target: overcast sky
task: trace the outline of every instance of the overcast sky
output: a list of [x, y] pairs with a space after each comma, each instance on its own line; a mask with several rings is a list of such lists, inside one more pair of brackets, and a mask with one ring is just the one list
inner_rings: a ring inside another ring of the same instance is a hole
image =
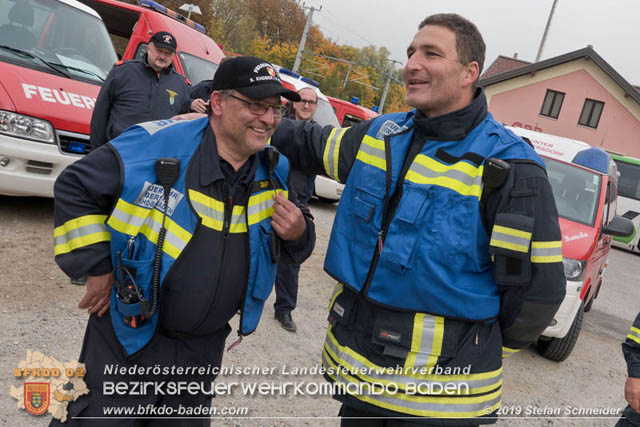
[[[534, 62], [553, 0], [314, 0], [305, 0], [306, 6], [322, 7], [322, 11], [314, 12], [314, 24], [319, 25], [326, 37], [332, 38], [339, 43], [360, 47], [368, 45], [385, 46], [391, 51], [391, 58], [404, 62], [406, 58], [406, 49], [422, 19], [430, 14], [446, 12], [454, 12], [464, 16], [476, 24], [483, 35], [487, 47], [485, 69], [500, 55], [513, 56], [516, 51], [519, 59]], [[640, 85], [640, 0], [558, 0], [541, 59], [546, 59], [592, 45], [596, 52], [632, 84]]]

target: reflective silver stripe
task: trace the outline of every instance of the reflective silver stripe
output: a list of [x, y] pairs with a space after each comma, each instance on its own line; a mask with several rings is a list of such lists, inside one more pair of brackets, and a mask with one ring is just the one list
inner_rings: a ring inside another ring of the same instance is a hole
[[553, 248], [537, 248], [533, 245], [531, 252], [531, 256], [534, 257], [558, 256], [562, 256], [562, 249], [561, 247]]
[[144, 224], [146, 218], [137, 217], [139, 216], [129, 214], [121, 210], [116, 206], [111, 215], [111, 217], [123, 223], [138, 229]]
[[335, 155], [336, 155], [335, 150], [339, 137], [342, 133], [342, 129], [336, 128], [332, 136], [327, 143], [325, 150], [327, 150], [327, 164], [326, 162], [327, 170], [327, 174], [333, 178], [337, 177], [337, 172], [334, 167]]
[[382, 160], [382, 161], [386, 161], [385, 152], [383, 149], [380, 149], [372, 146], [368, 144], [366, 140], [364, 140], [360, 147], [359, 151], [360, 151], [371, 156], [376, 157]]
[[256, 214], [262, 211], [267, 209], [272, 208], [275, 202], [272, 198], [269, 198], [269, 199], [261, 201], [261, 202], [251, 206], [249, 206], [247, 211], [249, 216]]
[[[494, 240], [499, 241], [511, 243], [515, 245], [522, 246], [528, 248], [531, 239], [528, 239], [514, 236], [499, 232], [494, 229], [491, 236], [491, 240], [494, 241]], [[561, 247], [560, 252], [561, 254]]]
[[[139, 230], [143, 225], [147, 225], [152, 230], [158, 234], [163, 225], [154, 220], [151, 215], [151, 211], [149, 211], [149, 215], [144, 219], [134, 215], [130, 215], [123, 211], [117, 208], [115, 208], [110, 216], [128, 225], [136, 228], [136, 232], [139, 232]], [[168, 228], [165, 237], [165, 241], [170, 243], [180, 251], [182, 251], [187, 244], [173, 233]]]
[[443, 172], [439, 172], [432, 170], [417, 162], [413, 162], [409, 170], [422, 176], [428, 178], [435, 178], [443, 176], [456, 180], [468, 186], [478, 185], [479, 187], [482, 183], [482, 176], [481, 174], [474, 177], [455, 169], [449, 169]]
[[[369, 387], [362, 387], [357, 390], [362, 391], [361, 398], [374, 404], [377, 402], [383, 403], [380, 406], [401, 412], [412, 413], [418, 411], [424, 413], [421, 415], [427, 415], [426, 413], [438, 414], [442, 416], [446, 416], [446, 414], [471, 413], [478, 413], [478, 415], [485, 415], [492, 412], [486, 412], [485, 409], [498, 404], [501, 399], [501, 390], [482, 396], [454, 396], [448, 395], [424, 397], [420, 395], [409, 395], [399, 392], [396, 394], [386, 394], [370, 393]], [[347, 384], [359, 381], [355, 379], [346, 378], [342, 371], [338, 369], [328, 375], [338, 383]], [[327, 352], [323, 352], [323, 361], [327, 366], [327, 368], [332, 366], [331, 362], [327, 359]], [[442, 399], [443, 403], [433, 402], [438, 399]], [[459, 403], [448, 403], [455, 400], [459, 400]], [[394, 408], [389, 408], [383, 404], [394, 406]], [[411, 411], [403, 411], [403, 407], [408, 409]], [[404, 398], [394, 397], [396, 396], [403, 396]], [[484, 397], [488, 398], [486, 400], [482, 399]]]
[[[170, 229], [167, 229], [165, 236], [165, 241], [171, 244], [175, 247], [181, 252], [184, 248], [186, 246], [186, 242], [185, 242], [172, 233]], [[146, 225], [155, 232], [159, 233], [163, 225], [155, 220], [149, 215], [144, 222], [145, 226]]]
[[422, 336], [420, 349], [418, 354], [416, 355], [415, 364], [414, 366], [426, 366], [429, 358], [433, 351], [432, 345], [434, 340], [435, 330], [436, 325], [434, 316], [425, 315], [423, 320], [422, 329]]
[[211, 207], [194, 200], [191, 200], [193, 206], [197, 213], [204, 216], [223, 222], [224, 220], [224, 213], [216, 210]]
[[636, 342], [640, 343], [640, 329], [636, 328], [632, 326], [629, 333], [627, 337], [628, 338]]
[[[402, 375], [393, 370], [384, 372], [387, 368], [370, 365], [366, 365], [345, 352], [341, 352], [333, 343], [328, 332], [325, 344], [336, 356], [336, 362], [348, 371], [358, 372], [359, 376], [367, 376], [371, 381], [388, 382], [394, 382], [403, 390], [407, 384], [427, 386], [435, 384], [441, 384], [444, 382], [458, 386], [468, 385], [470, 391], [474, 389], [496, 386], [494, 388], [500, 387], [502, 376], [502, 372], [494, 377], [476, 380], [472, 379], [451, 380], [441, 381], [424, 379], [417, 376], [421, 372], [420, 367], [415, 367], [416, 377]], [[407, 372], [413, 372], [413, 368], [403, 368]], [[346, 367], [342, 362], [346, 363]], [[367, 374], [360, 374], [363, 372]]]
[[103, 232], [108, 232], [107, 226], [103, 223], [104, 224], [92, 224], [77, 228], [67, 232], [66, 234], [55, 237], [54, 241], [56, 246], [69, 243], [68, 242], [77, 238], [83, 237], [91, 234]]

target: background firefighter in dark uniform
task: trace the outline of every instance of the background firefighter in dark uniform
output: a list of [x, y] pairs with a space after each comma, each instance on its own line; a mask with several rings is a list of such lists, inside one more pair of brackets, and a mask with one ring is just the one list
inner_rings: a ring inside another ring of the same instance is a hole
[[[527, 346], [548, 326], [565, 295], [560, 229], [554, 200], [541, 158], [525, 142], [491, 118], [483, 91], [475, 86], [484, 61], [485, 44], [474, 24], [453, 13], [426, 17], [409, 46], [404, 75], [410, 112], [387, 114], [342, 130], [284, 120], [271, 142], [287, 155], [295, 167], [330, 176], [346, 185], [339, 204], [325, 260], [325, 271], [338, 282], [330, 304], [329, 324], [322, 356], [327, 379], [347, 391], [333, 396], [342, 402], [342, 425], [401, 425], [405, 424], [469, 425], [494, 422], [501, 401], [502, 359]], [[359, 420], [352, 417], [383, 417]]]
[[621, 418], [616, 425], [616, 427], [636, 427], [640, 426], [640, 312], [636, 317], [629, 333], [625, 341], [622, 345], [622, 350], [627, 364], [628, 376], [624, 387], [625, 398], [628, 403], [622, 414]]
[[[93, 420], [72, 417], [104, 417], [103, 407], [210, 407], [212, 395], [206, 392], [215, 376], [211, 368], [219, 367], [230, 327], [228, 321], [240, 310], [240, 337], [254, 332], [275, 278], [277, 262], [302, 262], [310, 255], [316, 237], [310, 212], [287, 199], [288, 161], [266, 144], [284, 114], [280, 96], [297, 101], [299, 95], [284, 88], [272, 65], [256, 57], [239, 57], [228, 61], [215, 72], [210, 116], [190, 121], [156, 121], [135, 126], [64, 170], [55, 185], [55, 261], [69, 275], [89, 274], [86, 294], [78, 306], [91, 313], [79, 361], [86, 363], [85, 381], [91, 393], [70, 404], [68, 424], [91, 424]], [[105, 384], [118, 381], [195, 382], [205, 388], [193, 396], [189, 392], [156, 394], [153, 386], [141, 394], [113, 395]], [[114, 419], [108, 425], [151, 425], [158, 420]], [[171, 419], [170, 425], [209, 425], [209, 418], [197, 420]], [[204, 368], [196, 372], [176, 371], [172, 368]], [[289, 198], [295, 201], [295, 192], [289, 191]], [[132, 374], [127, 368], [141, 367]], [[139, 417], [154, 413], [136, 413]]]
[[176, 39], [169, 32], [158, 32], [152, 35], [147, 45], [147, 52], [142, 60], [130, 60], [116, 63], [105, 80], [98, 95], [91, 119], [90, 144], [95, 148], [118, 136], [131, 125], [154, 120], [168, 119], [176, 115], [189, 112], [192, 103], [189, 86], [184, 77], [175, 71], [172, 66], [172, 59], [177, 47]]

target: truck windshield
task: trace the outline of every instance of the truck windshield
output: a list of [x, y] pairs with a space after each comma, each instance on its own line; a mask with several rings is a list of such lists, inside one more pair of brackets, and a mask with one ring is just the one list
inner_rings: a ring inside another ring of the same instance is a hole
[[335, 127], [340, 127], [340, 125], [333, 109], [329, 102], [323, 99], [319, 98], [318, 101], [318, 107], [314, 115], [313, 120], [324, 126], [327, 125], [331, 125]]
[[563, 218], [593, 227], [597, 211], [601, 183], [601, 175], [569, 164], [543, 157], [547, 170], [559, 216]]
[[100, 19], [61, 0], [0, 0], [0, 60], [5, 60], [50, 72], [57, 72], [68, 77], [98, 83], [104, 80], [117, 58], [104, 24]]
[[186, 76], [188, 78], [192, 85], [195, 85], [203, 80], [211, 80], [213, 77], [219, 65], [199, 57], [183, 52], [179, 52], [180, 59], [181, 59]]

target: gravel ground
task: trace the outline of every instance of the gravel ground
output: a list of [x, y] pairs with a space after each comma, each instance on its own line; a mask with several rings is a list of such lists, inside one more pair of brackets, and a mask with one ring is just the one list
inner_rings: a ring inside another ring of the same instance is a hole
[[[52, 201], [47, 199], [0, 197], [0, 269], [2, 276], [0, 283], [0, 313], [4, 331], [0, 343], [0, 426], [43, 426], [48, 424], [50, 416], [34, 417], [17, 408], [17, 401], [9, 396], [10, 385], [20, 386], [21, 382], [13, 378], [13, 370], [25, 356], [27, 349], [40, 351], [61, 361], [77, 360], [88, 315], [75, 307], [84, 293], [84, 287], [73, 286], [53, 262], [52, 223]], [[561, 411], [561, 415], [573, 408], [622, 408], [625, 404], [622, 392], [626, 371], [619, 345], [629, 325], [617, 325], [614, 330], [589, 323], [598, 320], [598, 316], [585, 316], [585, 326], [573, 354], [567, 361], [560, 364], [542, 359], [532, 347], [506, 360], [503, 405], [513, 413]], [[317, 219], [318, 241], [313, 257], [302, 266], [298, 307], [293, 314], [298, 326], [297, 334], [284, 331], [273, 318], [273, 294], [268, 300], [259, 329], [239, 346], [224, 354], [223, 365], [229, 367], [266, 367], [274, 373], [266, 376], [240, 375], [220, 376], [218, 382], [298, 382], [325, 383], [320, 375], [296, 375], [291, 372], [296, 368], [320, 366], [321, 347], [326, 329], [327, 306], [332, 290], [331, 279], [321, 270], [335, 206], [313, 203], [312, 210]], [[282, 396], [248, 396], [236, 391], [231, 395], [218, 397], [213, 401], [216, 407], [248, 407], [247, 418], [216, 419], [211, 425], [268, 426], [336, 426], [340, 423], [335, 417], [340, 405], [328, 396], [294, 396], [292, 392]], [[611, 426], [616, 422], [614, 418], [560, 418], [556, 416], [537, 418], [503, 418], [498, 425], [546, 426]], [[237, 324], [234, 318], [234, 332]]]

